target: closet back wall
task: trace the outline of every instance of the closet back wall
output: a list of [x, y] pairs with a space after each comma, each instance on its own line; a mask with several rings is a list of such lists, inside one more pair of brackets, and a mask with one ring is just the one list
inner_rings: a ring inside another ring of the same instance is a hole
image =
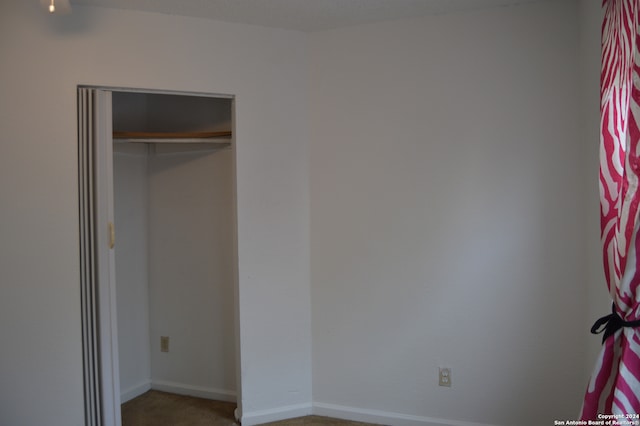
[[[149, 155], [149, 251], [151, 358], [152, 387], [173, 392], [186, 393], [200, 391], [200, 395], [220, 399], [235, 395], [235, 357], [233, 290], [234, 279], [233, 252], [234, 222], [232, 204], [232, 150], [228, 148], [216, 152]], [[168, 353], [160, 353], [160, 336], [170, 336], [170, 349]]]

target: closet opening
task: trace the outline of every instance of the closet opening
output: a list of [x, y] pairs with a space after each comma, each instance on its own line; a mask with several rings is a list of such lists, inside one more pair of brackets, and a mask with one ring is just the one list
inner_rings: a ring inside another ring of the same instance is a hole
[[235, 184], [234, 105], [233, 96], [86, 87], [78, 87], [82, 302], [86, 425], [118, 425], [136, 403], [159, 393], [188, 396], [234, 404], [240, 400], [239, 379], [236, 208]]

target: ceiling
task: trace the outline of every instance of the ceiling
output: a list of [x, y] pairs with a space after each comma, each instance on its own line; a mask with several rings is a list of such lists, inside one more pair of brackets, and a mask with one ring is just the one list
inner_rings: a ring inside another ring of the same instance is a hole
[[315, 31], [355, 25], [372, 22], [430, 15], [444, 14], [485, 8], [504, 7], [525, 3], [563, 0], [71, 0], [72, 4], [155, 12], [167, 14], [207, 18], [222, 21], [257, 25], [304, 31]]

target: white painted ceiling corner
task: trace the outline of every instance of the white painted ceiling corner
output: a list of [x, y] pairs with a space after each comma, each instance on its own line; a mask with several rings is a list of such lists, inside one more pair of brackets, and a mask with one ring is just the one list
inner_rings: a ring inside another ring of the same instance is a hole
[[206, 18], [221, 21], [257, 25], [309, 32], [350, 26], [373, 22], [407, 18], [460, 12], [470, 10], [510, 6], [519, 4], [561, 0], [72, 0], [73, 5], [95, 6], [120, 9], [154, 12], [166, 14]]

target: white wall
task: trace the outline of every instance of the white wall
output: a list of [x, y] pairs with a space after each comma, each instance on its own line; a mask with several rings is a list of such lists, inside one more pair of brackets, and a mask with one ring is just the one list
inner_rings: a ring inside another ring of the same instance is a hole
[[[584, 177], [579, 100], [578, 23], [577, 2], [554, 2], [378, 24], [316, 33], [311, 36], [311, 257], [314, 402], [326, 413], [366, 419], [369, 414], [395, 424], [410, 419], [447, 425], [433, 419], [479, 422], [494, 425], [540, 425], [577, 417], [586, 382], [583, 365], [586, 327]], [[437, 387], [438, 366], [452, 367], [452, 388]]]
[[[69, 18], [50, 17], [34, 2], [0, 1], [0, 54], [4, 59], [0, 75], [0, 219], [0, 281], [3, 287], [0, 302], [0, 424], [77, 426], [83, 423], [79, 290], [75, 90], [77, 83], [236, 94], [240, 328], [244, 424], [307, 410], [311, 401], [309, 243], [313, 254], [313, 399], [335, 414], [346, 413], [342, 407], [412, 414], [423, 420], [435, 417], [506, 424], [547, 424], [550, 419], [576, 416], [586, 383], [584, 352], [588, 345], [583, 331], [600, 310], [599, 258], [589, 223], [598, 220], [584, 214], [583, 205], [598, 206], [587, 192], [595, 180], [581, 165], [598, 163], [592, 151], [585, 152], [585, 121], [595, 120], [593, 96], [580, 108], [578, 92], [594, 84], [593, 69], [582, 78], [582, 64], [594, 64], [593, 33], [584, 26], [598, 22], [588, 1], [553, 2], [459, 15], [400, 21], [313, 34], [309, 52], [306, 37], [300, 33], [155, 14], [76, 7]], [[453, 387], [446, 390], [435, 385], [437, 365], [453, 367]], [[310, 158], [306, 139], [312, 134]]]
[[[603, 269], [600, 235], [600, 213], [598, 188], [599, 182], [599, 169], [600, 99], [599, 101], [601, 30], [603, 11], [601, 3], [588, 0], [581, 0], [579, 4], [580, 30], [581, 108], [581, 131], [580, 136], [584, 144], [583, 153], [587, 174], [585, 178], [587, 201], [584, 211], [587, 225], [586, 232], [587, 239], [585, 260], [587, 271], [586, 288], [588, 300], [587, 311], [590, 323], [594, 322], [600, 317], [610, 313], [611, 299], [607, 290]], [[586, 333], [588, 343], [586, 361], [586, 376], [589, 377], [595, 365], [597, 355], [601, 348], [601, 335], [595, 336], [588, 332], [588, 326]]]
[[155, 14], [74, 6], [74, 13], [67, 17], [50, 17], [40, 9], [38, 2], [11, 0], [0, 2], [0, 54], [4, 59], [0, 74], [0, 127], [2, 131], [0, 150], [1, 247], [0, 252], [0, 334], [3, 338], [0, 366], [0, 423], [14, 426], [46, 424], [53, 426], [81, 425], [83, 421], [78, 239], [76, 85], [85, 84], [236, 94], [237, 182], [240, 320], [240, 346], [243, 375], [241, 384], [243, 409], [248, 418], [266, 409], [281, 410], [311, 403], [310, 348], [308, 160], [307, 156], [306, 39], [300, 33]]
[[151, 378], [149, 323], [148, 240], [148, 174], [146, 145], [125, 146], [114, 144], [114, 214], [117, 231], [117, 244], [115, 248], [118, 337], [120, 390], [123, 402], [149, 389]]
[[[235, 256], [234, 252], [233, 183], [232, 169], [233, 153], [230, 147], [223, 150], [150, 155], [149, 160], [149, 283], [151, 338], [151, 374], [152, 388], [232, 401], [235, 394], [236, 367], [234, 329], [234, 308]], [[169, 353], [160, 352], [160, 336], [170, 337]]]

